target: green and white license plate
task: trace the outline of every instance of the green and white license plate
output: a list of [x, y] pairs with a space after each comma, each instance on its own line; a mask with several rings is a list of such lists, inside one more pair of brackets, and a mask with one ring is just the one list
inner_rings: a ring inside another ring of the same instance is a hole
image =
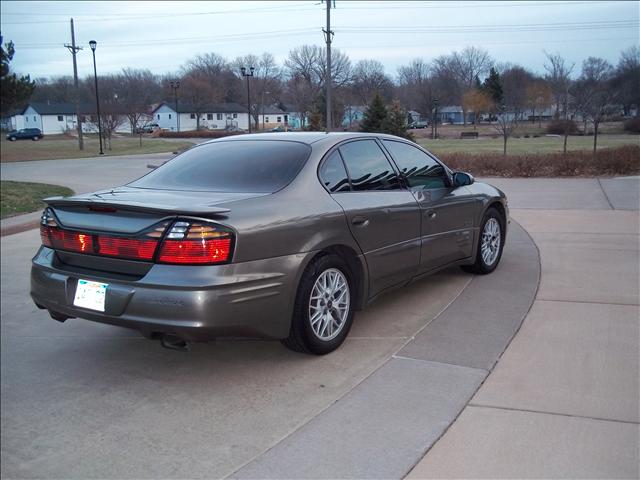
[[73, 304], [75, 306], [103, 312], [105, 311], [105, 301], [108, 284], [80, 279], [79, 278]]

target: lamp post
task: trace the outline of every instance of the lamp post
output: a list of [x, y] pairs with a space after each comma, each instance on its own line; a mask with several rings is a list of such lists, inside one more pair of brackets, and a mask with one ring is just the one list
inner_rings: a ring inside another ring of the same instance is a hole
[[438, 104], [438, 99], [434, 99], [434, 113], [432, 127], [432, 139], [436, 140], [437, 136], [437, 124], [438, 118], [437, 114]]
[[270, 95], [270, 92], [266, 91], [263, 90], [262, 95], [262, 129], [264, 132], [265, 126], [265, 107], [264, 98], [265, 94]]
[[99, 141], [100, 149], [99, 154], [102, 155], [104, 154], [103, 150], [102, 139], [101, 123], [100, 108], [98, 87], [97, 72], [96, 66], [95, 51], [98, 43], [94, 40], [90, 40], [89, 44], [92, 51], [93, 58], [94, 74], [95, 87], [98, 124]]
[[248, 73], [246, 67], [241, 67], [241, 76], [246, 77], [247, 87], [247, 94], [248, 116], [248, 129], [251, 134], [251, 111], [250, 94], [249, 77], [253, 77], [255, 68], [252, 65], [249, 69], [250, 73]]
[[176, 131], [180, 132], [179, 127], [180, 129], [179, 121], [178, 102], [178, 96], [177, 91], [180, 86], [180, 81], [176, 80], [170, 82], [170, 85], [173, 90], [174, 94], [174, 98], [176, 115]]

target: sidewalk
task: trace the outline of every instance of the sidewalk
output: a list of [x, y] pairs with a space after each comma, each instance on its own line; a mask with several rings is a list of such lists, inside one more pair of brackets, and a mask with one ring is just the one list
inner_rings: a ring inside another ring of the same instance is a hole
[[[410, 478], [638, 478], [639, 472], [639, 297], [639, 258], [638, 211], [606, 210], [516, 210], [511, 214], [532, 236], [540, 251], [542, 268], [541, 283], [535, 302], [521, 329], [485, 382], [447, 432], [409, 474]], [[623, 209], [635, 206], [627, 194], [619, 197]]]

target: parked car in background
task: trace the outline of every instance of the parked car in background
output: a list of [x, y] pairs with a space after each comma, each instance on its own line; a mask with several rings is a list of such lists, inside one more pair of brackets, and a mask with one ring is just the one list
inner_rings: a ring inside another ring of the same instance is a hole
[[41, 140], [44, 136], [39, 128], [27, 128], [26, 129], [14, 130], [7, 133], [6, 138], [11, 141], [14, 141], [22, 139], [30, 139], [34, 141]]
[[139, 128], [137, 133], [152, 133], [160, 128], [158, 124], [156, 123], [151, 123], [153, 124], [148, 124], [143, 126]]
[[428, 128], [429, 124], [428, 121], [417, 121], [410, 124], [409, 124], [408, 128], [411, 129], [424, 129]]
[[255, 336], [279, 339], [292, 350], [323, 355], [337, 348], [347, 336], [356, 310], [362, 309], [384, 293], [446, 267], [457, 265], [481, 275], [492, 272], [500, 261], [507, 232], [508, 210], [505, 195], [495, 187], [475, 181], [468, 173], [453, 172], [430, 153], [410, 141], [385, 134], [301, 132], [297, 133], [267, 133], [226, 137], [196, 146], [125, 186], [84, 195], [48, 198], [41, 220], [42, 245], [31, 262], [31, 295], [36, 305], [61, 322], [73, 316], [134, 329], [149, 338], [160, 339], [167, 348], [184, 348], [192, 341], [204, 341], [221, 336]]

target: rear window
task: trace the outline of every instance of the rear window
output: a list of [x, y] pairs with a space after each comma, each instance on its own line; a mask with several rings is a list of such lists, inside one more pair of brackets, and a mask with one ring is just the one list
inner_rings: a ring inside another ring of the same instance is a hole
[[203, 191], [272, 193], [287, 185], [300, 172], [312, 149], [307, 145], [295, 142], [253, 140], [220, 142], [198, 146], [178, 156], [140, 179], [128, 184], [133, 187], [172, 190], [188, 190]]

